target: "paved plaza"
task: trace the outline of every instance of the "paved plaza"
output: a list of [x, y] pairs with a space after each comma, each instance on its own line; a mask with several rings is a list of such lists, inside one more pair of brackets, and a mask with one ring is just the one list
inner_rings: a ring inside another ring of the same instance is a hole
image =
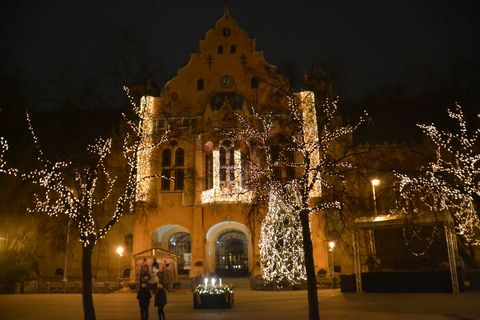
[[[401, 319], [418, 319], [431, 320], [442, 319], [463, 320], [480, 319], [480, 292], [469, 292], [458, 295], [425, 293], [403, 294], [342, 293], [337, 289], [318, 290], [322, 319], [360, 320]], [[247, 288], [238, 288], [235, 292], [235, 303], [232, 309], [220, 310], [195, 310], [192, 306], [192, 293], [185, 289], [170, 293], [168, 303], [165, 309], [167, 320], [202, 319], [236, 319], [240, 320], [271, 319], [307, 319], [307, 291], [253, 291]], [[34, 319], [39, 320], [74, 319], [82, 319], [81, 294], [19, 294], [15, 295], [0, 295], [0, 320]], [[98, 320], [124, 320], [139, 319], [139, 311], [135, 293], [94, 294], [94, 301]], [[152, 304], [150, 310], [150, 319], [158, 319]]]

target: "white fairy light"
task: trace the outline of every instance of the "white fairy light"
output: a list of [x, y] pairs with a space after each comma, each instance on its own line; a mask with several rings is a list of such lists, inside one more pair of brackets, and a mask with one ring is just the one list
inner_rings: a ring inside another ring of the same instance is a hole
[[286, 205], [276, 193], [272, 190], [269, 202], [268, 211], [261, 225], [261, 229], [259, 245], [260, 249], [260, 262], [264, 279], [268, 282], [280, 287], [287, 285], [295, 285], [306, 279], [305, 265], [304, 261], [302, 228], [298, 214], [294, 210], [291, 206]]
[[453, 110], [448, 110], [449, 117], [455, 121], [458, 127], [458, 132], [443, 131], [438, 129], [434, 124], [428, 125], [418, 125], [432, 142], [435, 148], [435, 160], [423, 167], [419, 176], [411, 177], [401, 174], [396, 174], [399, 180], [400, 198], [398, 205], [399, 211], [413, 218], [417, 215], [427, 212], [435, 214], [450, 214], [453, 219], [457, 233], [468, 243], [474, 245], [480, 245], [480, 224], [478, 203], [480, 198], [480, 153], [478, 152], [480, 127], [471, 133], [467, 128], [467, 123], [461, 107], [457, 104]]
[[[7, 167], [4, 156], [9, 147], [4, 138], [0, 138], [0, 172], [15, 176], [41, 188], [44, 192], [34, 195], [33, 204], [27, 211], [54, 216], [65, 215], [77, 225], [82, 243], [84, 247], [95, 245], [98, 240], [104, 237], [124, 213], [132, 212], [135, 199], [138, 192], [143, 195], [144, 189], [148, 189], [144, 182], [151, 174], [142, 165], [137, 172], [137, 166], [139, 162], [144, 165], [143, 158], [148, 156], [151, 149], [166, 141], [167, 130], [164, 136], [154, 142], [148, 139], [149, 127], [149, 118], [152, 106], [152, 98], [143, 98], [141, 106], [137, 106], [128, 92], [128, 88], [124, 89], [131, 102], [132, 110], [136, 120], [125, 119], [129, 129], [122, 143], [124, 159], [127, 165], [126, 179], [121, 179], [108, 170], [107, 162], [112, 155], [112, 139], [99, 138], [92, 144], [88, 146], [86, 151], [93, 156], [94, 161], [83, 166], [78, 167], [68, 161], [50, 161], [44, 154], [34, 130], [30, 116], [26, 115], [28, 127], [38, 154], [37, 161], [39, 167], [25, 172], [20, 172], [16, 169]], [[113, 205], [108, 216], [104, 217], [107, 199]], [[114, 189], [117, 190], [116, 199], [112, 199]], [[141, 190], [137, 191], [137, 185]], [[99, 225], [102, 220], [103, 224]]]

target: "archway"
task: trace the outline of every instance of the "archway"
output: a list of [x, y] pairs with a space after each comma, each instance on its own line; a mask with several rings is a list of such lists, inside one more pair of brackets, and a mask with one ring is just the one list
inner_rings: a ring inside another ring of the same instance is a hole
[[235, 221], [223, 221], [212, 226], [208, 231], [206, 235], [206, 250], [205, 254], [206, 260], [206, 270], [209, 272], [215, 272], [219, 276], [247, 276], [253, 269], [253, 249], [251, 232], [245, 225]]
[[188, 274], [191, 267], [191, 237], [188, 229], [180, 225], [172, 224], [167, 224], [155, 230], [152, 236], [152, 247], [164, 249], [176, 254], [178, 258], [178, 274]]
[[240, 277], [248, 275], [248, 242], [244, 233], [236, 230], [229, 230], [222, 233], [217, 237], [215, 255], [215, 271], [218, 276], [225, 277]]

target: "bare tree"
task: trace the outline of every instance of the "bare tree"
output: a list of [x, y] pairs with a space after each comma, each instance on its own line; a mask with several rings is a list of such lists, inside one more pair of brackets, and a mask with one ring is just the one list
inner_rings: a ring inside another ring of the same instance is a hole
[[457, 104], [454, 109], [448, 110], [448, 115], [457, 124], [457, 130], [441, 130], [435, 125], [418, 125], [433, 145], [435, 150], [435, 159], [421, 168], [420, 174], [414, 177], [403, 174], [397, 174], [400, 190], [399, 208], [404, 214], [414, 217], [425, 213], [442, 215], [449, 214], [453, 220], [458, 234], [469, 244], [480, 245], [480, 163], [479, 142], [480, 128], [472, 129], [468, 128], [467, 123], [461, 107]]
[[[309, 220], [311, 214], [325, 213], [327, 209], [339, 207], [339, 203], [326, 195], [333, 184], [345, 181], [340, 172], [351, 165], [345, 159], [340, 160], [335, 158], [336, 150], [342, 139], [346, 138], [356, 129], [360, 122], [353, 125], [342, 125], [337, 114], [337, 102], [328, 100], [320, 107], [316, 108], [312, 92], [293, 93], [291, 88], [282, 78], [269, 77], [262, 80], [275, 88], [274, 93], [279, 100], [287, 102], [288, 108], [275, 107], [282, 104], [273, 102], [270, 111], [258, 112], [253, 104], [249, 113], [238, 114], [238, 127], [229, 133], [232, 140], [239, 141], [240, 145], [247, 144], [243, 157], [247, 163], [245, 189], [253, 192], [256, 198], [255, 204], [260, 200], [269, 203], [272, 192], [287, 206], [293, 209], [300, 219], [303, 239], [303, 249], [307, 279], [309, 310], [309, 319], [319, 319], [319, 311], [313, 255], [313, 249]], [[261, 241], [269, 241], [272, 239], [264, 239]]]
[[27, 113], [29, 126], [38, 154], [37, 162], [39, 167], [26, 172], [22, 172], [13, 168], [8, 168], [2, 158], [8, 147], [5, 139], [0, 139], [0, 172], [14, 175], [40, 188], [42, 193], [35, 194], [33, 206], [29, 210], [33, 212], [44, 214], [53, 217], [66, 216], [78, 230], [82, 247], [82, 295], [84, 315], [84, 319], [95, 319], [95, 313], [92, 294], [92, 254], [97, 241], [106, 236], [109, 231], [117, 222], [123, 214], [131, 212], [134, 204], [141, 196], [144, 179], [150, 178], [145, 173], [144, 168], [139, 168], [138, 164], [141, 157], [148, 156], [152, 149], [157, 147], [166, 140], [168, 132], [153, 143], [151, 139], [149, 112], [151, 106], [145, 97], [140, 105], [132, 104], [131, 117], [124, 115], [125, 121], [124, 132], [118, 143], [118, 150], [115, 150], [112, 138], [98, 138], [93, 144], [89, 145], [84, 155], [78, 161], [57, 161], [48, 159], [41, 148]]

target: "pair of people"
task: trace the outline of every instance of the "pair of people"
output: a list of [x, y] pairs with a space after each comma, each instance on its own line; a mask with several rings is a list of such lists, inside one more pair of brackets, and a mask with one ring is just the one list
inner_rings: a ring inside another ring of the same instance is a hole
[[[141, 320], [148, 320], [148, 311], [151, 297], [152, 297], [150, 289], [147, 283], [142, 282], [139, 290], [137, 294], [137, 298], [139, 301]], [[158, 314], [159, 320], [165, 320], [164, 307], [167, 303], [167, 292], [163, 287], [161, 283], [157, 284], [157, 289], [155, 293], [154, 302], [155, 305], [158, 309]]]

